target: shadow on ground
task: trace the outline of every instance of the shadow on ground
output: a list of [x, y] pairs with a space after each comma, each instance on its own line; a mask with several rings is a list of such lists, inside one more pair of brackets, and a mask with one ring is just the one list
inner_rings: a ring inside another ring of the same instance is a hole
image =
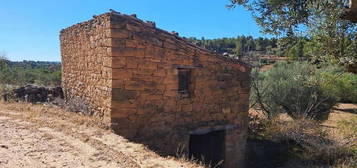
[[351, 108], [345, 109], [337, 108], [335, 109], [343, 112], [345, 112], [355, 114], [357, 114], [357, 109], [355, 108]]
[[271, 168], [282, 167], [288, 160], [292, 158], [290, 151], [292, 150], [292, 146], [291, 146], [287, 144], [279, 143], [267, 140], [252, 139], [248, 139], [247, 144], [247, 154], [246, 167], [253, 168]]

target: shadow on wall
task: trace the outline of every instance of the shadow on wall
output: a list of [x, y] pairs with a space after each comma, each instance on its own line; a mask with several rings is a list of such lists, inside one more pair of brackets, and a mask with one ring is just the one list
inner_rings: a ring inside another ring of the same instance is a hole
[[[143, 144], [151, 150], [164, 157], [171, 156], [181, 158], [183, 157], [192, 161], [202, 162], [207, 165], [213, 165], [213, 167], [219, 168], [223, 167], [225, 156], [226, 129], [234, 129], [230, 127], [217, 127], [217, 125], [223, 125], [227, 124], [226, 121], [213, 121], [209, 123], [205, 122], [197, 123], [189, 125], [178, 125], [170, 126], [169, 124], [159, 127], [149, 127], [145, 126], [145, 121], [140, 122], [137, 124], [121, 121], [116, 120], [115, 122], [122, 123], [116, 128], [112, 127], [116, 134], [120, 135], [133, 142]], [[130, 128], [137, 128], [132, 130], [117, 128], [124, 125]], [[199, 128], [205, 126], [208, 128], [195, 132], [193, 128]], [[207, 127], [207, 124], [212, 126]]]

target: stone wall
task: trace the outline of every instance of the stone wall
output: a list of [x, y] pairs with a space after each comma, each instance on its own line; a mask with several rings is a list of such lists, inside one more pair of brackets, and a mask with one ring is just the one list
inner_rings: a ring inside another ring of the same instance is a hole
[[62, 85], [66, 101], [72, 109], [81, 109], [85, 112], [98, 116], [106, 121], [110, 122], [111, 90], [111, 68], [109, 68], [111, 63], [110, 42], [110, 33], [109, 28], [110, 24], [108, 14], [96, 17], [89, 21], [77, 24], [61, 31], [60, 35], [62, 62]]
[[[162, 151], [173, 154], [180, 147], [187, 151], [190, 133], [217, 129], [222, 126], [231, 128], [226, 130], [226, 161], [226, 167], [234, 167], [243, 161], [246, 135], [249, 98], [249, 80], [250, 68], [239, 61], [226, 58], [189, 44], [175, 33], [171, 33], [155, 28], [152, 22], [145, 23], [132, 16], [122, 15], [111, 15], [112, 59], [113, 77], [112, 108], [111, 115], [113, 128], [120, 134], [132, 139], [143, 142]], [[188, 99], [178, 92], [178, 71], [181, 67], [191, 70], [191, 94]]]
[[[90, 112], [106, 120], [117, 133], [129, 139], [147, 144], [148, 146], [166, 154], [175, 154], [178, 148], [188, 151], [189, 139], [191, 134], [198, 134], [215, 130], [225, 130], [225, 168], [236, 167], [243, 164], [247, 131], [247, 120], [249, 101], [249, 81], [250, 67], [240, 61], [227, 58], [190, 44], [175, 33], [170, 33], [156, 28], [154, 22], [144, 22], [132, 16], [112, 12], [95, 17], [90, 21], [81, 23], [61, 31], [61, 45], [63, 72], [63, 85], [65, 97], [68, 102], [81, 102], [90, 107]], [[179, 93], [179, 79], [178, 74], [180, 69], [190, 70], [189, 96]]]

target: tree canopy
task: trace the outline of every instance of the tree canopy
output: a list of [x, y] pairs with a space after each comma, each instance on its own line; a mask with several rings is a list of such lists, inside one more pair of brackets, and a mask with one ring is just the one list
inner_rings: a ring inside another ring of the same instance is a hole
[[278, 35], [289, 35], [289, 33], [293, 33], [302, 29], [311, 28], [316, 26], [316, 22], [321, 21], [321, 19], [333, 18], [337, 16], [338, 18], [341, 16], [344, 9], [347, 6], [348, 2], [347, 0], [297, 0], [293, 1], [289, 0], [231, 0], [230, 8], [233, 8], [237, 5], [242, 5], [247, 9], [253, 12], [253, 15], [257, 22], [262, 28], [263, 32], [266, 33]]
[[224, 53], [233, 54], [239, 57], [241, 57], [246, 53], [251, 52], [255, 52], [255, 51], [264, 53], [265, 54], [271, 51], [272, 48], [276, 48], [277, 46], [277, 39], [275, 38], [265, 38], [261, 37], [257, 38], [253, 38], [252, 36], [239, 36], [235, 38], [225, 38], [211, 39], [207, 39], [203, 38], [199, 39], [193, 37], [187, 38], [186, 39], [192, 43], [199, 46], [212, 51], [223, 54]]
[[[349, 1], [345, 0], [298, 0], [294, 1], [288, 0], [231, 0], [230, 8], [240, 5], [252, 12], [253, 16], [262, 29], [263, 33], [271, 34], [282, 37], [280, 43], [287, 52], [291, 49], [303, 51], [305, 55], [315, 59], [345, 64], [356, 64], [357, 56], [357, 44], [356, 39], [357, 31], [357, 27], [355, 23], [341, 19], [342, 14]], [[301, 38], [305, 38], [302, 42]]]
[[20, 86], [28, 84], [34, 84], [46, 86], [59, 86], [61, 81], [61, 64], [57, 62], [50, 62], [32, 61], [28, 61], [14, 62], [0, 58], [0, 85], [9, 85]]

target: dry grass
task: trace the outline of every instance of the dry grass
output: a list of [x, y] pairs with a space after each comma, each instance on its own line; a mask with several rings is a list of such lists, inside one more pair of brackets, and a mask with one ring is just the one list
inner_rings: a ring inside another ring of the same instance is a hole
[[22, 112], [22, 117], [27, 118], [25, 119], [30, 120], [33, 122], [39, 121], [39, 118], [45, 118], [43, 117], [54, 118], [64, 120], [79, 125], [83, 125], [89, 127], [97, 127], [103, 129], [109, 129], [109, 126], [101, 120], [96, 117], [92, 116], [85, 115], [81, 113], [76, 113], [70, 112], [60, 107], [48, 104], [31, 104], [22, 102], [16, 103], [10, 103], [0, 102], [0, 106], [4, 109], [11, 111], [15, 111]]
[[[79, 113], [70, 112], [58, 106], [39, 104], [37, 105], [25, 103], [10, 103], [0, 102], [0, 109], [1, 115], [7, 115], [13, 118], [23, 120], [31, 123], [35, 123], [35, 127], [50, 127], [57, 131], [59, 131], [77, 138], [86, 143], [90, 143], [96, 147], [111, 150], [116, 150], [130, 157], [142, 167], [173, 167], [196, 168], [203, 168], [202, 164], [183, 156], [179, 157], [167, 157], [165, 158], [150, 150], [145, 146], [141, 144], [133, 143], [123, 138], [112, 133], [108, 125], [103, 121], [94, 116], [90, 116]], [[85, 135], [85, 131], [91, 132], [91, 131], [95, 130], [95, 134], [103, 135], [104, 139], [94, 139], [90, 136]], [[45, 137], [51, 140], [51, 134]]]
[[355, 116], [348, 120], [339, 121], [338, 124], [338, 126], [342, 135], [342, 139], [341, 141], [349, 145], [350, 146], [350, 150], [354, 153], [355, 157], [355, 160], [357, 160], [357, 116]]
[[264, 139], [288, 145], [293, 147], [288, 155], [295, 156], [286, 161], [285, 167], [325, 167], [338, 168], [357, 167], [356, 159], [357, 160], [357, 114], [346, 113], [339, 111], [334, 111], [326, 123], [321, 123], [308, 119], [292, 120], [284, 115], [284, 117], [280, 116], [275, 119], [269, 120], [263, 117], [256, 111], [253, 110], [250, 112], [254, 114], [250, 123], [250, 134], [255, 138]]
[[186, 162], [193, 163], [198, 166], [202, 167], [211, 168], [216, 168], [222, 165], [223, 164], [223, 160], [215, 165], [206, 164], [203, 157], [199, 159], [192, 157], [188, 156], [186, 152], [184, 152], [184, 148], [183, 146], [179, 146], [176, 151], [176, 157], [174, 158], [178, 158], [178, 161], [182, 162]]
[[355, 116], [353, 117], [348, 120], [339, 121], [338, 124], [337, 122], [339, 128], [340, 128], [341, 133], [344, 137], [352, 139], [357, 139], [357, 116]]

